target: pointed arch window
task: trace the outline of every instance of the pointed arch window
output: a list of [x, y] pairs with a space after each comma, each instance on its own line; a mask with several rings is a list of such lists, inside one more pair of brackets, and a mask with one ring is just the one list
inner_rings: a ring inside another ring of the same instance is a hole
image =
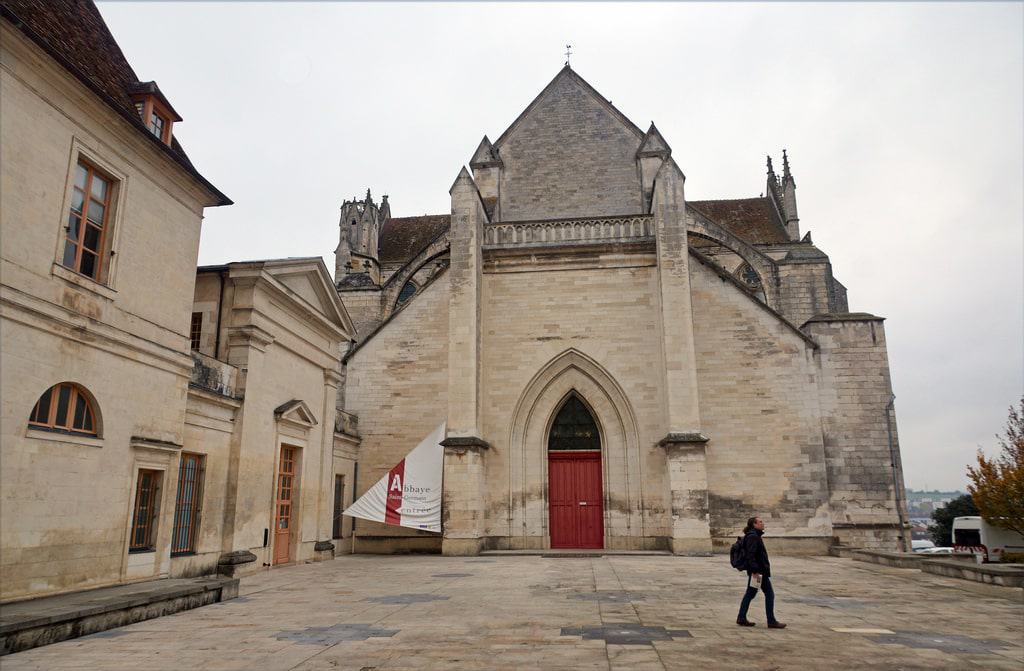
[[35, 405], [30, 415], [29, 424], [30, 428], [89, 436], [98, 436], [98, 425], [96, 409], [89, 393], [78, 385], [68, 382], [55, 385], [44, 392]]
[[414, 295], [418, 289], [417, 285], [411, 280], [404, 285], [399, 294], [396, 301], [396, 307], [400, 306], [410, 299]]
[[578, 396], [572, 394], [566, 400], [558, 412], [550, 430], [548, 444], [549, 451], [579, 450], [600, 451], [600, 437], [597, 425], [591, 413]]

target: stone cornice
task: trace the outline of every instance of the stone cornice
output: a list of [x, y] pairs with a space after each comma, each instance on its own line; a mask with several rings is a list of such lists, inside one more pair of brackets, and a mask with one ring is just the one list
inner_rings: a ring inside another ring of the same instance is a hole
[[441, 441], [440, 445], [444, 447], [447, 451], [456, 452], [481, 451], [490, 449], [490, 444], [481, 438], [474, 436], [450, 436]]
[[658, 442], [658, 447], [681, 447], [685, 448], [690, 447], [702, 447], [710, 440], [700, 432], [670, 432]]

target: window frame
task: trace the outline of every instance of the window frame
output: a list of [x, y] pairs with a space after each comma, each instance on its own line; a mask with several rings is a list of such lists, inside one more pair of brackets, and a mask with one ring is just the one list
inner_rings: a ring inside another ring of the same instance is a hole
[[[40, 395], [29, 414], [28, 426], [29, 430], [51, 432], [67, 435], [89, 438], [100, 438], [100, 415], [98, 411], [98, 405], [90, 392], [80, 385], [73, 382], [65, 381], [53, 385]], [[74, 427], [79, 400], [85, 405], [85, 411], [91, 420], [92, 429], [78, 429]], [[70, 389], [65, 414], [65, 424], [56, 424], [59, 408], [60, 391], [66, 387]], [[40, 404], [48, 394], [47, 420], [43, 422], [33, 419]]]
[[[150, 468], [139, 468], [136, 475], [134, 500], [132, 510], [132, 522], [129, 535], [129, 546], [128, 553], [133, 554], [155, 552], [155, 545], [162, 491], [164, 471]], [[148, 475], [154, 479], [148, 490], [143, 490], [143, 478]], [[143, 543], [137, 543], [135, 539], [140, 528], [144, 534]], [[147, 517], [140, 522], [139, 515], [144, 510]]]
[[345, 474], [335, 474], [332, 528], [332, 539], [340, 539], [344, 537], [344, 521], [342, 513], [345, 508], [344, 498], [345, 494]]
[[[119, 247], [126, 194], [129, 187], [129, 176], [76, 136], [72, 141], [66, 177], [65, 195], [58, 218], [59, 228], [55, 237], [54, 261], [51, 267], [51, 275], [108, 300], [116, 299], [116, 275], [118, 265], [116, 251]], [[67, 238], [67, 230], [75, 188], [75, 179], [77, 167], [80, 162], [89, 164], [111, 181], [110, 189], [112, 193], [106, 213], [105, 238], [102, 246], [101, 261], [102, 269], [97, 278], [82, 274], [62, 264]]]
[[203, 311], [192, 312], [189, 332], [190, 346], [191, 351], [201, 351], [202, 339]]
[[[107, 240], [111, 226], [113, 205], [115, 200], [114, 193], [118, 181], [86, 158], [79, 157], [72, 170], [71, 201], [67, 209], [64, 228], [63, 247], [59, 263], [68, 270], [98, 283], [102, 284], [108, 255], [107, 248]], [[83, 262], [87, 248], [85, 242], [90, 227], [99, 229], [96, 250], [88, 250], [95, 253], [96, 259], [92, 275], [83, 271]], [[93, 197], [92, 188], [97, 177], [107, 183], [107, 187], [102, 201]], [[89, 218], [89, 211], [95, 201], [103, 208], [103, 215], [98, 225]], [[65, 260], [68, 245], [72, 245], [76, 248], [74, 259], [69, 266]], [[81, 167], [86, 170], [85, 183], [80, 189], [77, 183], [77, 175]], [[82, 192], [81, 209], [76, 212], [74, 208], [75, 194], [78, 190]], [[70, 222], [72, 217], [78, 218], [78, 232], [76, 237], [72, 238], [72, 227]]]
[[[179, 459], [179, 471], [171, 539], [171, 557], [197, 554], [197, 539], [201, 523], [206, 461], [206, 455], [200, 453], [182, 452]], [[184, 543], [179, 544], [179, 536], [183, 529], [181, 521], [182, 511], [183, 495], [190, 496], [188, 528], [184, 529]], [[195, 463], [193, 480], [189, 482], [185, 477], [187, 463]], [[190, 483], [192, 488], [185, 491]]]

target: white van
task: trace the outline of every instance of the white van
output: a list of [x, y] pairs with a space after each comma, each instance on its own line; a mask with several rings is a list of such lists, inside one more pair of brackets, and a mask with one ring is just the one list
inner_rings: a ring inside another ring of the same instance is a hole
[[953, 522], [952, 533], [954, 549], [959, 552], [970, 552], [983, 555], [985, 561], [998, 562], [1004, 552], [1024, 553], [1024, 536], [1013, 531], [994, 526], [986, 522], [979, 516], [955, 517]]

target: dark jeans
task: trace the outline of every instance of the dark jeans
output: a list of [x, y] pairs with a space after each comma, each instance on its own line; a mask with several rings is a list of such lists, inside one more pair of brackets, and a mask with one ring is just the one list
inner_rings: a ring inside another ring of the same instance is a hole
[[[764, 593], [766, 614], [768, 622], [772, 623], [776, 621], [774, 613], [774, 591], [769, 576], [762, 576], [761, 589]], [[748, 573], [748, 585], [742, 600], [737, 620], [741, 621], [746, 619], [748, 610], [752, 600], [758, 594], [758, 589], [752, 585], [752, 575]]]

